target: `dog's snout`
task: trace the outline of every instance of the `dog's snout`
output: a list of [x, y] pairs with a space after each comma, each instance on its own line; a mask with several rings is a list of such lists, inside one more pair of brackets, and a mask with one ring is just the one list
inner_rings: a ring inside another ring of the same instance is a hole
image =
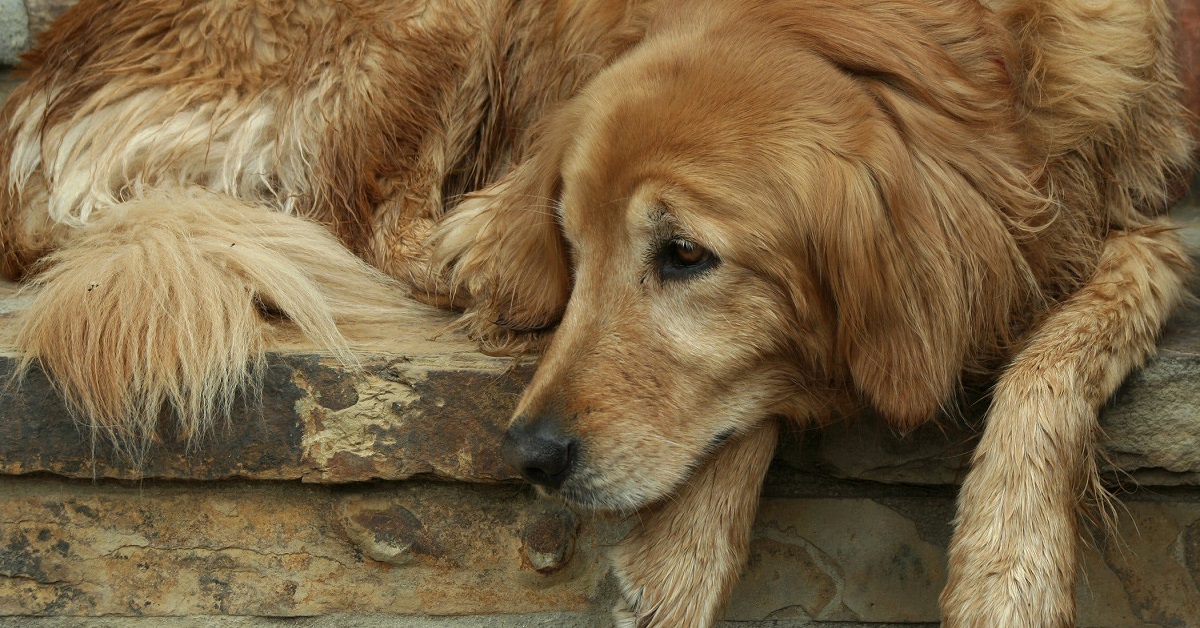
[[549, 417], [527, 421], [517, 421], [507, 431], [502, 447], [502, 456], [505, 462], [521, 473], [530, 483], [550, 488], [559, 488], [570, 473], [577, 446], [576, 440], [562, 430], [560, 422]]

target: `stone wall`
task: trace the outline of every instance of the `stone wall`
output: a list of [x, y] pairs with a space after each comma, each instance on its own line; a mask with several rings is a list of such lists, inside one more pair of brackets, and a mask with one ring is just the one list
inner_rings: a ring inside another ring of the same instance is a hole
[[[24, 628], [92, 626], [275, 626], [284, 617], [288, 626], [607, 627], [615, 593], [602, 552], [627, 530], [631, 521], [593, 515], [536, 498], [500, 461], [495, 446], [530, 367], [478, 354], [470, 343], [431, 327], [380, 340], [378, 330], [347, 330], [366, 357], [363, 370], [347, 371], [301, 344], [284, 339], [272, 360], [261, 406], [249, 404], [221, 433], [192, 452], [168, 431], [138, 473], [76, 426], [45, 379], [36, 373], [18, 389], [0, 389], [0, 625]], [[900, 438], [866, 418], [821, 432], [789, 434], [767, 480], [747, 570], [728, 610], [728, 625], [741, 627], [934, 626], [956, 489], [975, 439], [975, 423], [950, 421]], [[1192, 309], [1173, 320], [1157, 359], [1129, 382], [1104, 414], [1113, 481], [1124, 503], [1116, 537], [1095, 536], [1084, 556], [1086, 576], [1078, 584], [1081, 627], [1200, 626], [1200, 313]], [[0, 0], [0, 58], [20, 41], [20, 23], [36, 34], [71, 1]], [[25, 303], [11, 285], [0, 285], [0, 380], [12, 371], [11, 318]], [[1200, 36], [1200, 4], [1177, 0], [1177, 9], [1193, 40]], [[1198, 45], [1191, 45], [1187, 71], [1200, 112]], [[1185, 218], [1200, 218], [1195, 201], [1176, 210]], [[1200, 247], [1200, 230], [1188, 233]]]

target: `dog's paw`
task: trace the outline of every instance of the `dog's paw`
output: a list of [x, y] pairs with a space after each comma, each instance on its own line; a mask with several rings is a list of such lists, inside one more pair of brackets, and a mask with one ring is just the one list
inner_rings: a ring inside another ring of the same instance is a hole
[[[948, 584], [942, 598], [943, 615], [941, 624], [947, 628], [1069, 628], [1074, 626], [1074, 606], [1062, 602], [1072, 596], [1056, 590], [1048, 581], [1058, 579], [1052, 574], [1046, 574], [1042, 568], [1032, 568], [1027, 564], [997, 569], [967, 569]], [[962, 556], [967, 560], [972, 560], [971, 556]], [[980, 560], [985, 564], [992, 561]]]
[[430, 261], [427, 293], [463, 309], [462, 325], [470, 336], [481, 343], [485, 351], [504, 354], [525, 353], [539, 349], [549, 336], [548, 332], [560, 319], [570, 292], [570, 272], [564, 247], [556, 223], [539, 210], [525, 206], [509, 180], [503, 179], [490, 187], [468, 197], [441, 220], [430, 239]]
[[[661, 591], [655, 584], [662, 584], [671, 578], [670, 574], [661, 573], [635, 572], [650, 566], [646, 564], [637, 564], [633, 554], [624, 551], [615, 557], [614, 574], [620, 587], [621, 599], [612, 612], [615, 624], [619, 628], [645, 628], [678, 625], [659, 621], [659, 615], [665, 601], [655, 593]], [[624, 547], [629, 549], [628, 539]], [[667, 618], [670, 623], [677, 619]]]
[[627, 601], [613, 609], [612, 614], [615, 628], [639, 628], [639, 620], [636, 611], [632, 610]]
[[1076, 577], [1076, 514], [1072, 501], [1060, 488], [1026, 478], [1015, 478], [1003, 468], [1015, 463], [997, 464], [994, 456], [992, 461], [977, 466], [968, 477], [960, 494], [958, 524], [949, 549], [949, 578], [941, 599], [944, 626], [951, 628], [1066, 628], [1074, 625], [1074, 588]]
[[482, 290], [487, 282], [486, 257], [481, 253], [489, 239], [495, 239], [488, 231], [490, 196], [473, 196], [466, 199], [440, 220], [430, 235], [427, 247], [429, 260], [428, 271], [417, 288], [431, 299], [460, 304], [460, 309], [465, 309], [471, 301], [473, 290]]

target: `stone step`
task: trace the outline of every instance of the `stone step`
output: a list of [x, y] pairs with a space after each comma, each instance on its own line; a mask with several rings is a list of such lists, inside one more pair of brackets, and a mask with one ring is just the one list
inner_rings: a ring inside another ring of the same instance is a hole
[[[287, 336], [271, 355], [260, 402], [240, 403], [228, 424], [194, 451], [165, 424], [161, 441], [138, 466], [114, 454], [104, 439], [95, 440], [73, 420], [47, 378], [35, 368], [20, 386], [0, 389], [0, 473], [14, 475], [46, 472], [76, 478], [250, 479], [337, 483], [429, 477], [466, 482], [516, 481], [520, 478], [499, 460], [498, 442], [522, 388], [533, 370], [529, 362], [480, 355], [471, 343], [436, 322], [407, 329], [346, 329], [363, 358], [359, 369], [349, 369]], [[1191, 307], [1174, 317], [1160, 344], [1159, 355], [1125, 385], [1101, 416], [1114, 470], [1144, 485], [1167, 486], [1200, 482], [1200, 308]], [[876, 482], [928, 485], [955, 484], [961, 479], [978, 431], [978, 420], [946, 418], [902, 437], [868, 415], [823, 430], [790, 434], [776, 466], [785, 470]], [[13, 318], [27, 300], [10, 285], [0, 285], [0, 379], [9, 378], [16, 363], [10, 347]], [[968, 407], [963, 414], [977, 417], [982, 409]]]
[[[602, 549], [619, 539], [631, 521], [573, 513], [521, 486], [474, 486], [418, 481], [340, 487], [278, 482], [86, 482], [47, 477], [0, 478], [0, 615], [321, 617], [346, 613], [406, 617], [483, 616], [513, 627], [547, 613], [572, 625], [603, 625], [616, 597]], [[937, 622], [937, 593], [943, 584], [952, 495], [908, 496], [898, 495], [781, 497], [768, 494], [758, 516], [749, 564], [727, 612], [728, 621], [784, 625]], [[1078, 585], [1080, 627], [1200, 626], [1200, 499], [1192, 492], [1178, 495], [1139, 494], [1127, 499], [1118, 539], [1098, 538], [1084, 556], [1086, 575]]]

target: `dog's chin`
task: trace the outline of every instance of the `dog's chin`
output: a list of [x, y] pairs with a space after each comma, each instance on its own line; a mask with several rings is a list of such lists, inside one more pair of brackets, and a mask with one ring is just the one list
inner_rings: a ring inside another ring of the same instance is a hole
[[624, 515], [652, 506], [676, 493], [691, 477], [697, 468], [701, 466], [715, 453], [726, 446], [728, 440], [737, 434], [735, 430], [729, 429], [714, 436], [707, 445], [698, 449], [703, 455], [694, 459], [674, 462], [680, 466], [658, 464], [648, 466], [649, 470], [642, 472], [631, 472], [627, 470], [616, 474], [614, 470], [622, 469], [622, 465], [599, 462], [579, 465], [561, 487], [554, 489], [536, 486], [539, 496], [562, 501], [574, 507], [600, 512], [610, 512]]
[[654, 504], [674, 494], [691, 475], [691, 467], [680, 472], [672, 473], [659, 470], [648, 474], [639, 481], [624, 481], [596, 474], [583, 473], [579, 477], [570, 479], [557, 489], [538, 488], [539, 496], [562, 500], [572, 506], [594, 511], [621, 514], [629, 514]]
[[646, 496], [604, 492], [571, 490], [565, 487], [555, 491], [543, 489], [538, 489], [541, 495], [559, 499], [574, 507], [597, 512], [624, 515], [637, 511], [662, 499], [667, 494]]

